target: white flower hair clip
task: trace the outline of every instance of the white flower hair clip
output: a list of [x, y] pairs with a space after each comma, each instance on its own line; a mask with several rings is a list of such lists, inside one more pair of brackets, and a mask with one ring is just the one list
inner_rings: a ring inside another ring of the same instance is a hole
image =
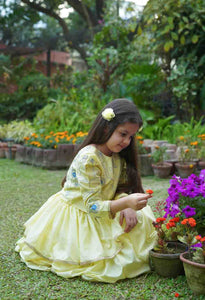
[[111, 121], [115, 116], [115, 114], [112, 108], [106, 108], [102, 113], [103, 120], [104, 119], [108, 121]]

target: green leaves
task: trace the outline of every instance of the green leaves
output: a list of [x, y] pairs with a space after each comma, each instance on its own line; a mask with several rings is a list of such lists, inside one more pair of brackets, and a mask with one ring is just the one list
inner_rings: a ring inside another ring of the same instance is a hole
[[164, 48], [165, 52], [169, 52], [170, 49], [174, 47], [174, 43], [171, 39], [170, 41], [167, 41], [164, 46]]

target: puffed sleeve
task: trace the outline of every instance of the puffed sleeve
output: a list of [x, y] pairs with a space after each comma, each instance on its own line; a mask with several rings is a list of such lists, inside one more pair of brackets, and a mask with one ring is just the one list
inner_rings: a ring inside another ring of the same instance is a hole
[[81, 159], [79, 163], [78, 168], [76, 168], [76, 176], [78, 179], [78, 183], [83, 200], [83, 201], [88, 213], [89, 213], [96, 217], [102, 217], [107, 216], [110, 218], [114, 217], [110, 212], [110, 208], [111, 200], [102, 199], [102, 195], [101, 191], [102, 187], [102, 171], [100, 165], [97, 160], [93, 157], [88, 155], [84, 155]]

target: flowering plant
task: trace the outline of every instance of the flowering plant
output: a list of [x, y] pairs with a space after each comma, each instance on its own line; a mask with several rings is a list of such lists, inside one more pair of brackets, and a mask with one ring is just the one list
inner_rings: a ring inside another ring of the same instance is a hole
[[195, 229], [196, 224], [196, 220], [193, 218], [188, 218], [181, 221], [181, 223], [184, 227], [184, 232], [183, 236], [178, 236], [178, 239], [182, 242], [188, 245], [188, 256], [189, 260], [193, 260], [193, 261], [198, 263], [205, 264], [205, 237], [201, 237], [201, 235], [198, 235]]
[[166, 160], [166, 152], [167, 148], [164, 146], [159, 147], [159, 145], [158, 147], [156, 144], [155, 149], [153, 152], [151, 156], [152, 156], [152, 158], [153, 162], [157, 164], [158, 165], [162, 165], [164, 161], [165, 158]]
[[177, 242], [178, 238], [176, 237], [181, 234], [182, 228], [180, 222], [180, 217], [176, 217], [171, 219], [167, 219], [163, 217], [159, 217], [152, 223], [155, 228], [157, 232], [158, 237], [156, 246], [154, 248], [155, 251], [162, 253], [173, 253], [175, 252], [175, 248], [170, 248], [168, 247], [168, 243], [169, 241], [173, 241]]
[[179, 152], [178, 153], [178, 158], [181, 163], [186, 164], [191, 162], [197, 159], [199, 151], [199, 147], [198, 146], [199, 144], [197, 140], [193, 141], [192, 141], [191, 137], [187, 135], [188, 136], [181, 136], [177, 139], [177, 143]]
[[199, 149], [198, 156], [199, 160], [205, 161], [205, 134], [200, 134], [202, 135], [198, 135], [199, 143]]
[[195, 216], [197, 223], [197, 230], [200, 232], [205, 230], [205, 173], [205, 169], [200, 172], [199, 176], [192, 174], [187, 178], [183, 179], [174, 175], [170, 181], [170, 186], [168, 189], [168, 196], [166, 200], [165, 213], [164, 218], [170, 217], [173, 218], [180, 215], [185, 216], [185, 218], [189, 218]]
[[63, 131], [65, 132], [56, 132], [58, 133], [51, 132], [47, 135], [32, 133], [31, 136], [27, 137], [24, 138], [24, 142], [26, 146], [35, 146], [39, 148], [52, 149], [53, 149], [57, 148], [59, 144], [77, 144], [81, 143], [84, 138], [87, 134], [88, 133], [78, 132], [79, 133], [69, 135], [67, 131]]
[[[137, 135], [136, 138], [138, 153], [141, 154], [146, 154], [150, 153], [151, 150], [150, 147], [148, 147], [144, 146], [144, 141], [142, 136], [141, 135]], [[151, 155], [150, 156], [151, 158]]]

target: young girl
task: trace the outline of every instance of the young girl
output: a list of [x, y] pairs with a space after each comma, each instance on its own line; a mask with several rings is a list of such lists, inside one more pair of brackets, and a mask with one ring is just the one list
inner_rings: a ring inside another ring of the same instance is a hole
[[24, 237], [17, 242], [16, 249], [20, 254], [23, 261], [31, 268], [41, 270], [49, 270], [61, 276], [68, 278], [79, 276], [87, 280], [113, 283], [120, 279], [131, 278], [149, 271], [148, 254], [155, 244], [156, 238], [156, 233], [152, 224], [154, 217], [150, 208], [147, 204], [149, 195], [144, 193], [137, 167], [137, 150], [135, 146], [135, 135], [142, 125], [142, 119], [136, 107], [131, 101], [124, 99], [118, 99], [109, 103], [98, 115], [88, 135], [74, 159], [68, 171], [64, 185], [61, 191], [50, 197], [46, 203], [25, 223], [25, 230]]

